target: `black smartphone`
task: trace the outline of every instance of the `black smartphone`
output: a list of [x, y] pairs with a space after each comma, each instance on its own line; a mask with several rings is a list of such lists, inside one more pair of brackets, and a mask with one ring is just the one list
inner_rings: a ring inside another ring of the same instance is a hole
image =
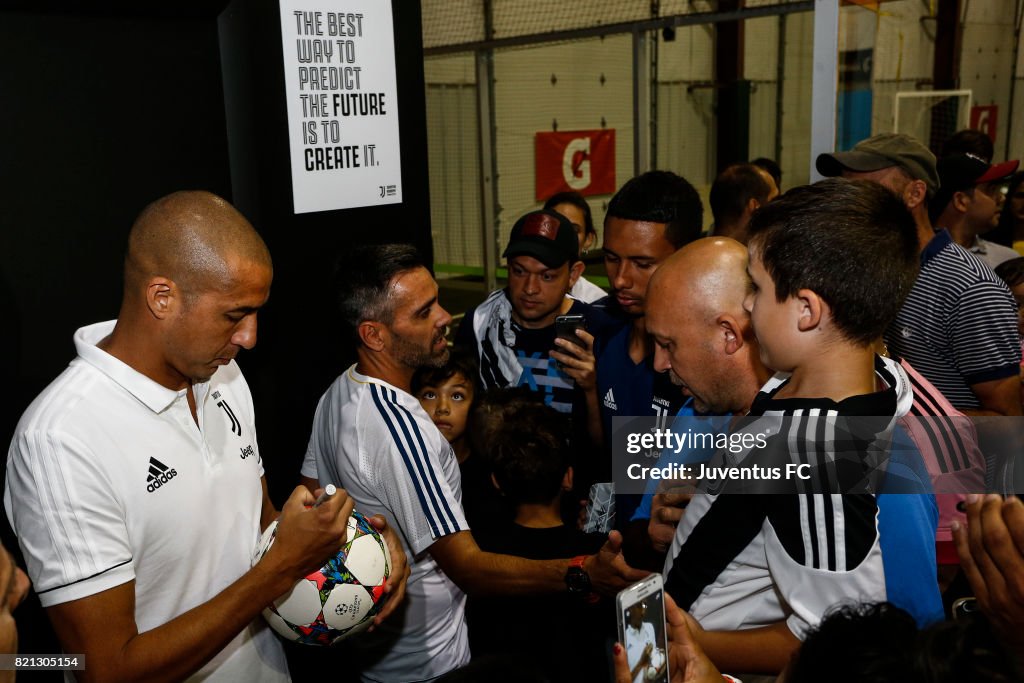
[[576, 334], [576, 329], [581, 329], [586, 330], [586, 316], [579, 314], [571, 314], [569, 315], [560, 315], [555, 318], [555, 325], [556, 337], [567, 340], [581, 347], [585, 346], [583, 342]]

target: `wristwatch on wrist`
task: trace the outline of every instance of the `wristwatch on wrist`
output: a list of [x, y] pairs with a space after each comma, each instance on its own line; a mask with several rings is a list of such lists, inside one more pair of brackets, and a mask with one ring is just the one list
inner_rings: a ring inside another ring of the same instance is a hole
[[571, 560], [564, 579], [569, 593], [574, 596], [585, 597], [589, 596], [592, 590], [591, 581], [589, 575], [583, 567], [584, 563], [588, 556], [583, 555], [575, 557]]

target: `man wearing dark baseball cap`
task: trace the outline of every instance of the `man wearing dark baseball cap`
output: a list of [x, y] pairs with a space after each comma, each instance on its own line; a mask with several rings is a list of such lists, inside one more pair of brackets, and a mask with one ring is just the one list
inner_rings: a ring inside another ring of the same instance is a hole
[[941, 201], [940, 179], [934, 155], [918, 140], [902, 133], [884, 133], [859, 142], [852, 150], [819, 155], [815, 165], [822, 175], [875, 180], [901, 197], [917, 223], [921, 254], [919, 277], [893, 323], [883, 336], [889, 352], [906, 360], [940, 390], [955, 407], [971, 415], [1022, 415], [1018, 375], [1021, 356], [1014, 299], [1003, 282], [978, 258], [956, 243], [947, 229], [933, 230], [928, 210], [930, 201]]
[[[574, 431], [585, 435], [588, 417], [587, 402], [592, 401], [596, 412], [596, 378], [593, 348], [594, 334], [612, 323], [607, 314], [568, 296], [569, 291], [583, 270], [575, 228], [567, 218], [550, 209], [528, 212], [515, 222], [503, 256], [507, 259], [508, 287], [491, 293], [483, 303], [467, 312], [456, 335], [455, 345], [475, 352], [480, 365], [481, 383], [485, 389], [524, 385], [543, 395], [545, 403], [562, 412], [574, 414]], [[580, 330], [573, 341], [556, 339], [555, 318], [560, 315], [581, 315], [585, 321], [585, 329]]]
[[992, 164], [973, 154], [954, 154], [938, 161], [938, 170], [941, 180], [941, 188], [931, 204], [931, 216], [935, 224], [948, 230], [956, 242], [976, 255], [994, 270], [996, 266], [1019, 255], [1011, 248], [983, 240], [980, 236], [996, 227], [1005, 197], [1006, 181], [1017, 169], [1019, 162], [1015, 160]]

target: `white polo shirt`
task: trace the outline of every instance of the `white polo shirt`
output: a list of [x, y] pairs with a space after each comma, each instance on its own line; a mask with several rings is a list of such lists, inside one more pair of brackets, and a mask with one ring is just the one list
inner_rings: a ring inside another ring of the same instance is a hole
[[[263, 472], [254, 426], [254, 412], [248, 387], [236, 363], [220, 367], [208, 383], [193, 385], [199, 425], [192, 419], [185, 392], [167, 389], [95, 346], [113, 331], [114, 320], [78, 329], [74, 339], [79, 357], [34, 400], [21, 418], [10, 448], [4, 500], [7, 515], [18, 537], [34, 587], [44, 607], [76, 600], [135, 580], [135, 620], [140, 632], [151, 630], [217, 595], [247, 571], [259, 536]], [[283, 648], [261, 619], [257, 619], [193, 677], [207, 681], [289, 681]]]
[[442, 536], [468, 529], [461, 504], [461, 481], [458, 462], [451, 448], [414, 396], [381, 380], [359, 374], [353, 365], [332, 384], [319, 403], [301, 473], [325, 485], [331, 483], [345, 487], [360, 512], [368, 515], [380, 513], [395, 525], [407, 554], [412, 558], [405, 602], [398, 612], [383, 623], [378, 633], [352, 640], [354, 645], [364, 648], [363, 679], [387, 683], [431, 680], [470, 661], [464, 613], [466, 595], [447, 577], [430, 554], [429, 547]]

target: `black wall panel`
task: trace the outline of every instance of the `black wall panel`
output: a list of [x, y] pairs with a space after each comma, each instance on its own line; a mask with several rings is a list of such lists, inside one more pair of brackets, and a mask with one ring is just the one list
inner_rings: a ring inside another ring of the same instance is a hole
[[[265, 467], [274, 502], [281, 503], [296, 483], [317, 399], [330, 382], [354, 359], [352, 345], [341, 336], [328, 289], [330, 266], [338, 251], [366, 242], [411, 241], [431, 260], [422, 49], [419, 2], [394, 1], [403, 176], [403, 204], [294, 216], [292, 207], [278, 5], [268, 0], [237, 0], [233, 2], [178, 2], [149, 7], [127, 2], [0, 2], [0, 309], [5, 324], [0, 339], [0, 378], [4, 386], [0, 435], [6, 445], [23, 409], [74, 357], [72, 333], [82, 325], [116, 316], [120, 298], [122, 257], [128, 230], [138, 210], [155, 198], [179, 189], [208, 189], [232, 201], [252, 221], [268, 243], [276, 265], [271, 300], [260, 317], [258, 346], [238, 358], [253, 390]], [[56, 652], [41, 611], [30, 603], [17, 612], [23, 652]], [[9, 529], [3, 529], [4, 545], [15, 550]]]

